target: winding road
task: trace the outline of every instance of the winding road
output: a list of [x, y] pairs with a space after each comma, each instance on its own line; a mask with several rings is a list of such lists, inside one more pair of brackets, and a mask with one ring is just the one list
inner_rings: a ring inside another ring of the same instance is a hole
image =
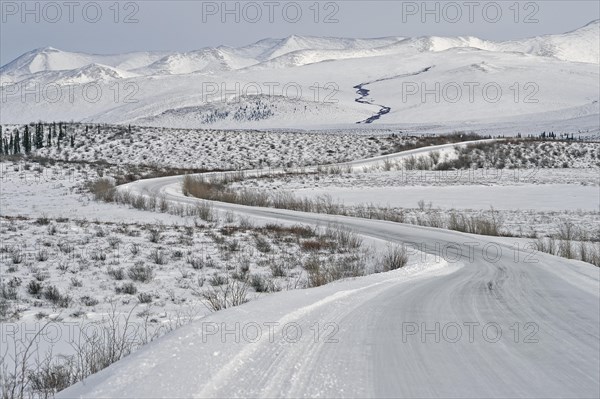
[[[471, 235], [445, 230], [380, 221], [215, 203], [216, 209], [231, 210], [259, 221], [318, 224], [337, 223], [377, 242], [410, 243], [419, 261], [405, 269], [337, 282], [316, 288], [283, 292], [265, 296], [241, 306], [220, 311], [147, 345], [136, 353], [60, 393], [58, 397], [466, 397], [600, 397], [600, 269], [591, 265], [531, 251], [510, 239]], [[181, 176], [134, 182], [122, 188], [133, 192], [165, 195], [170, 201], [191, 204], [198, 200], [181, 195]]]

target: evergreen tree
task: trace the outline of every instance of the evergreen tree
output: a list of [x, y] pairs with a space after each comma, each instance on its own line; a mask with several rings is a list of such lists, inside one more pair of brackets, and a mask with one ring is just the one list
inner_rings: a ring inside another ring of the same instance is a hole
[[75, 139], [73, 133], [70, 137], [70, 146], [73, 148], [75, 145]]
[[2, 127], [0, 124], [0, 155], [4, 155], [4, 141]]
[[44, 143], [43, 144], [44, 139], [43, 134], [43, 125], [41, 122], [36, 125], [35, 144], [36, 149], [38, 149], [42, 148]]
[[59, 123], [59, 131], [57, 140], [60, 146], [60, 141], [64, 138], [63, 129], [62, 123]]
[[13, 154], [18, 154], [21, 152], [20, 139], [20, 135], [18, 129], [15, 129], [15, 135], [13, 143], [14, 147], [13, 150]]
[[31, 131], [28, 131], [27, 134], [27, 146], [25, 147], [25, 151], [28, 155], [31, 152], [33, 144], [33, 138], [34, 138]]
[[23, 149], [26, 154], [29, 154], [31, 150], [31, 138], [28, 125], [25, 125], [25, 128], [22, 140], [22, 145]]
[[14, 145], [13, 140], [14, 142], [13, 135], [11, 132], [9, 143], [9, 147], [7, 152], [6, 150], [7, 155], [11, 152], [15, 153], [14, 152]]

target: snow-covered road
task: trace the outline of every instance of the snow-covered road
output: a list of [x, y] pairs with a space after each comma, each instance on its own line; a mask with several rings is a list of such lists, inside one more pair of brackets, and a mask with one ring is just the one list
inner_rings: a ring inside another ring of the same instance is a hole
[[[425, 253], [418, 265], [410, 268], [343, 281], [312, 289], [282, 292], [266, 296], [241, 306], [214, 313], [148, 345], [136, 353], [62, 392], [58, 397], [304, 397], [600, 397], [600, 351], [600, 269], [591, 265], [530, 251], [506, 238], [492, 238], [389, 222], [249, 207], [218, 203], [215, 207], [237, 212], [258, 220], [275, 220], [285, 223], [341, 224], [367, 237], [391, 242], [408, 243]], [[179, 176], [135, 182], [125, 188], [135, 192], [166, 195], [169, 200], [185, 203], [197, 201], [181, 194]]]

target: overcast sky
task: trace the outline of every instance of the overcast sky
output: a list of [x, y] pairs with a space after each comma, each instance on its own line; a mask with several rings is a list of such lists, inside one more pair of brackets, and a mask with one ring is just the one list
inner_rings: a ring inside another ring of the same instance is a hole
[[77, 1], [65, 0], [30, 2], [0, 0], [0, 65], [7, 63], [24, 53], [36, 48], [51, 46], [64, 50], [106, 54], [146, 50], [188, 51], [216, 45], [241, 46], [269, 37], [285, 37], [293, 34], [302, 35], [360, 37], [446, 35], [470, 35], [493, 40], [503, 40], [570, 31], [600, 17], [599, 1], [522, 1], [515, 7], [516, 0], [500, 1], [485, 1], [427, 2], [424, 7], [422, 1], [295, 1], [197, 1]]

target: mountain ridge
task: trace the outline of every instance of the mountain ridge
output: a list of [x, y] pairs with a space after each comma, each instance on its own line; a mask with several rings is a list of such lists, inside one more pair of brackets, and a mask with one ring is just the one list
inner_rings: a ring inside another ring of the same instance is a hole
[[[421, 36], [409, 38], [397, 36], [370, 38], [352, 38], [291, 35], [284, 38], [266, 38], [251, 44], [238, 47], [217, 46], [184, 52], [161, 52], [141, 51], [119, 54], [94, 54], [64, 51], [53, 47], [38, 48], [25, 53], [0, 68], [0, 74], [11, 75], [23, 75], [39, 72], [75, 69], [91, 64], [100, 64], [119, 69], [135, 72], [134, 68], [152, 74], [169, 74], [180, 69], [184, 73], [191, 73], [203, 70], [201, 61], [199, 69], [181, 67], [167, 61], [175, 60], [192, 65], [199, 62], [198, 57], [205, 56], [204, 67], [211, 62], [217, 61], [220, 54], [236, 59], [230, 64], [225, 61], [223, 68], [212, 68], [217, 70], [226, 69], [235, 70], [260, 64], [287, 55], [304, 51], [322, 52], [331, 50], [334, 57], [337, 53], [344, 58], [351, 58], [352, 54], [344, 57], [343, 52], [355, 52], [357, 57], [370, 55], [378, 50], [383, 53], [409, 44], [422, 45], [419, 51], [441, 51], [451, 48], [473, 47], [488, 51], [514, 51], [533, 55], [558, 58], [566, 61], [596, 63], [600, 63], [598, 32], [600, 28], [600, 20], [594, 20], [579, 28], [560, 34], [550, 34], [516, 40], [496, 41], [481, 39], [474, 36]], [[162, 59], [163, 69], [160, 68]]]
[[[582, 109], [596, 111], [600, 88], [599, 21], [595, 20], [579, 29], [562, 34], [501, 42], [488, 41], [471, 36], [442, 37], [436, 36], [359, 39], [292, 36], [282, 39], [265, 39], [237, 48], [220, 46], [185, 52], [137, 52], [118, 55], [94, 55], [66, 52], [53, 48], [42, 48], [26, 53], [0, 69], [3, 107], [0, 123], [20, 123], [35, 120], [76, 120], [88, 122], [146, 124], [175, 127], [256, 128], [305, 128], [336, 126], [353, 126], [358, 122], [399, 126], [443, 126], [451, 131], [475, 124], [505, 125], [512, 120], [559, 131], [557, 125], [577, 117]], [[53, 101], [27, 94], [24, 102], [20, 89], [43, 88], [50, 84], [66, 89], [64, 95]], [[81, 93], [90, 83], [95, 85], [100, 98], [90, 101], [90, 93]], [[599, 129], [586, 110], [582, 128]], [[464, 82], [477, 82], [472, 100]], [[485, 87], [499, 91], [499, 98], [491, 101]], [[368, 81], [366, 97], [355, 88]], [[449, 98], [458, 89], [457, 99]], [[426, 69], [430, 72], [413, 75]]]

